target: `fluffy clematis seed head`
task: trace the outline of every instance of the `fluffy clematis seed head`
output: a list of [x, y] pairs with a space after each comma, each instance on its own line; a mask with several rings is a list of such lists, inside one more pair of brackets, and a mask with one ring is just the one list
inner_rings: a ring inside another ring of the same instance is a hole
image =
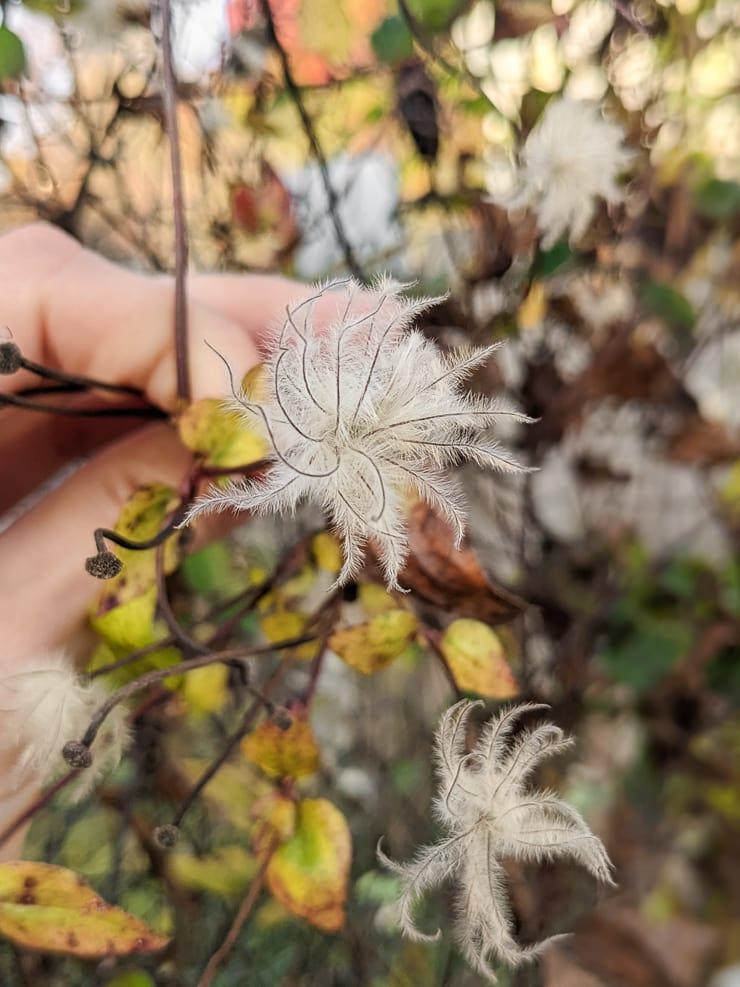
[[47, 778], [59, 773], [70, 762], [76, 767], [85, 768], [73, 790], [77, 798], [84, 797], [102, 775], [113, 769], [119, 762], [130, 738], [123, 707], [114, 708], [89, 751], [77, 742], [85, 731], [94, 713], [106, 698], [106, 692], [98, 682], [87, 682], [78, 675], [70, 658], [62, 651], [53, 651], [27, 660], [22, 670], [0, 676], [0, 711], [3, 715], [3, 729], [0, 735], [0, 749], [16, 752], [13, 783], [19, 785], [29, 778]]
[[[344, 562], [336, 585], [348, 582], [360, 569], [368, 540], [374, 544], [389, 586], [395, 587], [408, 550], [405, 520], [407, 493], [420, 494], [453, 525], [458, 541], [463, 537], [465, 514], [460, 491], [444, 470], [467, 460], [486, 468], [515, 471], [524, 468], [485, 433], [504, 415], [523, 421], [532, 420], [492, 399], [472, 395], [461, 387], [468, 376], [489, 358], [495, 346], [446, 353], [412, 327], [415, 318], [438, 299], [405, 299], [400, 285], [385, 279], [369, 291], [348, 279], [320, 287], [312, 298], [286, 311], [286, 320], [267, 350], [265, 396], [260, 402], [236, 391], [235, 406], [253, 428], [256, 421], [264, 429], [272, 448], [273, 467], [262, 479], [236, 482], [210, 491], [195, 504], [187, 520], [204, 511], [227, 508], [260, 512], [293, 511], [301, 502], [310, 501], [324, 508], [343, 543]], [[338, 288], [337, 317], [328, 324], [313, 322], [314, 304], [330, 290]]]
[[620, 126], [604, 118], [596, 104], [564, 97], [550, 102], [536, 125], [527, 138], [521, 151], [515, 193], [499, 201], [509, 210], [527, 208], [534, 212], [538, 226], [543, 235], [543, 246], [548, 249], [569, 230], [572, 241], [584, 234], [593, 217], [597, 199], [602, 198], [609, 203], [621, 201], [622, 193], [616, 179], [630, 164], [633, 155], [623, 144], [624, 134]]
[[434, 940], [441, 934], [426, 935], [416, 927], [412, 911], [426, 890], [451, 878], [457, 886], [455, 937], [465, 958], [476, 971], [493, 982], [497, 980], [490, 961], [494, 957], [513, 967], [539, 954], [543, 947], [560, 936], [523, 948], [514, 939], [502, 860], [507, 857], [525, 861], [548, 861], [564, 856], [582, 865], [599, 880], [611, 884], [611, 864], [601, 840], [593, 834], [578, 812], [554, 793], [529, 787], [528, 780], [540, 761], [567, 748], [571, 742], [556, 725], [546, 723], [522, 732], [512, 741], [512, 731], [523, 713], [547, 707], [530, 703], [510, 707], [487, 722], [470, 753], [465, 746], [467, 724], [472, 708], [483, 703], [462, 700], [444, 713], [435, 738], [435, 755], [440, 788], [434, 807], [437, 818], [449, 835], [437, 843], [421, 849], [412, 861], [400, 865], [387, 857], [378, 846], [379, 861], [401, 877], [402, 890], [397, 913], [402, 931], [413, 940]]

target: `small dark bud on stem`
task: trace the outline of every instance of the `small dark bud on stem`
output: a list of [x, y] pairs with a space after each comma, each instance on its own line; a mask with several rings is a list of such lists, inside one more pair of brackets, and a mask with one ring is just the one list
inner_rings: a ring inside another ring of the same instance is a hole
[[290, 713], [285, 707], [278, 706], [274, 708], [271, 714], [271, 719], [281, 730], [286, 731], [293, 725], [293, 718]]
[[73, 768], [82, 769], [89, 768], [93, 760], [91, 751], [87, 746], [79, 741], [69, 741], [64, 746], [62, 752], [63, 757], [67, 764]]
[[169, 849], [175, 846], [179, 840], [180, 832], [177, 826], [170, 824], [166, 824], [158, 827], [154, 830], [154, 838], [158, 845], [165, 849]]
[[113, 553], [109, 551], [103, 551], [86, 559], [85, 564], [85, 568], [88, 573], [96, 578], [105, 580], [113, 578], [119, 574], [123, 567], [121, 560]]
[[20, 368], [22, 361], [22, 356], [21, 351], [17, 344], [11, 341], [4, 341], [0, 343], [0, 375], [10, 375], [15, 373]]

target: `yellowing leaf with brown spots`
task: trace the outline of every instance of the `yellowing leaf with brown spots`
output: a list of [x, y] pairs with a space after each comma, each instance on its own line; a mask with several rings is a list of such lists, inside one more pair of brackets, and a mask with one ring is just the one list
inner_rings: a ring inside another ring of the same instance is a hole
[[485, 624], [473, 619], [459, 619], [452, 622], [442, 635], [440, 642], [443, 653], [458, 687], [463, 691], [476, 693], [487, 698], [502, 699], [516, 696], [519, 690], [516, 681], [506, 660], [503, 647], [497, 634]]
[[306, 799], [297, 804], [296, 825], [292, 837], [275, 851], [270, 860], [266, 873], [267, 886], [275, 898], [290, 912], [326, 932], [337, 932], [344, 923], [348, 880], [351, 858], [351, 837], [344, 815], [326, 799]]
[[18, 861], [0, 864], [0, 933], [23, 947], [93, 959], [157, 951], [167, 944], [167, 939], [155, 933], [136, 917], [105, 902], [72, 871], [45, 863]]
[[256, 764], [269, 776], [275, 778], [291, 777], [298, 778], [313, 774], [319, 769], [319, 751], [314, 734], [305, 712], [297, 713], [291, 709], [292, 723], [288, 729], [284, 730], [270, 720], [264, 722], [241, 741], [241, 749], [249, 761]]
[[178, 427], [181, 440], [191, 450], [202, 455], [207, 466], [233, 468], [249, 464], [263, 458], [268, 450], [265, 440], [256, 427], [251, 427], [234, 411], [227, 407], [223, 400], [206, 398], [195, 402], [188, 406], [179, 418]]
[[[123, 570], [113, 579], [105, 581], [92, 607], [90, 618], [94, 629], [110, 644], [128, 649], [137, 649], [154, 642], [156, 549], [136, 550], [110, 546], [123, 564]], [[170, 487], [159, 482], [138, 488], [123, 507], [115, 525], [116, 532], [136, 542], [148, 541], [160, 531], [170, 515], [178, 506], [178, 494]], [[166, 542], [163, 559], [165, 572], [170, 573], [177, 567], [179, 535], [176, 531]]]
[[329, 637], [329, 647], [349, 665], [365, 675], [370, 674], [383, 668], [402, 653], [413, 641], [417, 628], [417, 620], [413, 614], [403, 609], [393, 609], [378, 614], [369, 621], [337, 630]]

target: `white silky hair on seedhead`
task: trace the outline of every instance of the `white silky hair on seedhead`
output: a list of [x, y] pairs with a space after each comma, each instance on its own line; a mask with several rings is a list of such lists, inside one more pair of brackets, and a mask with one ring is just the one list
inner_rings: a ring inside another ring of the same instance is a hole
[[[49, 778], [66, 768], [61, 752], [68, 740], [78, 740], [84, 733], [95, 711], [106, 699], [106, 691], [99, 683], [86, 681], [78, 675], [72, 661], [64, 651], [58, 650], [25, 659], [21, 670], [0, 675], [0, 710], [3, 726], [0, 736], [0, 749], [17, 752], [11, 782], [18, 787], [30, 778]], [[101, 776], [117, 767], [130, 739], [123, 706], [117, 706], [111, 712], [92, 747], [93, 766], [81, 772], [72, 793], [78, 799], [86, 796]]]
[[541, 704], [525, 703], [509, 707], [488, 721], [470, 753], [465, 746], [467, 723], [473, 708], [483, 703], [463, 700], [446, 710], [437, 729], [434, 749], [439, 788], [433, 813], [449, 835], [435, 844], [421, 848], [413, 860], [399, 865], [378, 848], [380, 862], [401, 877], [402, 887], [398, 912], [402, 932], [413, 940], [427, 941], [439, 938], [440, 930], [431, 935], [418, 930], [412, 912], [425, 891], [451, 878], [456, 884], [454, 936], [465, 958], [478, 973], [496, 983], [491, 961], [494, 956], [512, 967], [537, 956], [545, 946], [562, 937], [556, 936], [523, 948], [515, 941], [502, 860], [508, 857], [524, 861], [546, 861], [565, 856], [584, 866], [598, 880], [612, 885], [611, 864], [601, 840], [593, 834], [578, 812], [553, 792], [528, 788], [527, 780], [541, 761], [569, 747], [571, 742], [556, 725], [546, 723], [520, 732], [512, 742], [511, 735], [522, 714], [547, 708]]
[[566, 97], [551, 100], [540, 119], [526, 139], [520, 155], [516, 189], [512, 195], [501, 198], [500, 203], [510, 210], [524, 208], [532, 209], [543, 237], [543, 248], [548, 249], [569, 230], [572, 241], [578, 240], [585, 232], [593, 217], [597, 197], [614, 204], [622, 199], [622, 192], [617, 182], [619, 176], [631, 163], [634, 154], [623, 144], [625, 134], [619, 124], [604, 119], [597, 104]]
[[[452, 525], [458, 545], [464, 534], [465, 511], [458, 485], [445, 474], [445, 469], [467, 460], [487, 469], [518, 470], [525, 468], [483, 433], [503, 415], [527, 422], [532, 420], [497, 401], [465, 392], [461, 384], [494, 353], [496, 345], [445, 352], [412, 327], [417, 316], [441, 299], [406, 299], [402, 294], [405, 286], [384, 278], [368, 290], [350, 278], [325, 284], [309, 299], [286, 312], [285, 322], [270, 342], [266, 360], [267, 394], [260, 402], [234, 389], [234, 405], [252, 428], [257, 422], [265, 431], [272, 447], [273, 467], [263, 479], [237, 482], [208, 491], [191, 509], [188, 520], [202, 512], [218, 509], [291, 512], [303, 501], [312, 501], [325, 510], [343, 543], [345, 558], [336, 585], [349, 581], [361, 569], [368, 540], [375, 544], [387, 583], [396, 590], [408, 549], [405, 519], [406, 494], [411, 491], [422, 497]], [[327, 325], [313, 323], [313, 307], [328, 291], [343, 288], [337, 299], [337, 317]]]

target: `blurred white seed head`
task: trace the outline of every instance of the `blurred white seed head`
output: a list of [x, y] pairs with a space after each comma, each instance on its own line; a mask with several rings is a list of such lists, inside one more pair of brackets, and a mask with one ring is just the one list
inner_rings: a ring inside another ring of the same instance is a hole
[[584, 234], [593, 217], [597, 199], [602, 198], [611, 204], [621, 200], [622, 193], [616, 179], [630, 164], [632, 153], [623, 145], [624, 133], [619, 125], [603, 118], [597, 104], [561, 96], [548, 104], [541, 118], [528, 136], [521, 150], [514, 193], [500, 202], [510, 210], [525, 208], [533, 210], [543, 237], [543, 246], [548, 249], [569, 230], [571, 240], [576, 240]]
[[565, 856], [582, 865], [599, 880], [611, 885], [611, 864], [601, 841], [593, 834], [578, 812], [552, 792], [528, 788], [528, 779], [540, 761], [567, 748], [572, 743], [556, 725], [546, 723], [521, 732], [512, 742], [511, 735], [518, 718], [528, 711], [546, 708], [538, 704], [526, 703], [510, 707], [488, 721], [471, 752], [465, 751], [466, 727], [471, 710], [482, 703], [462, 700], [444, 713], [435, 738], [436, 765], [440, 788], [433, 807], [437, 818], [449, 835], [434, 845], [421, 848], [413, 860], [402, 865], [391, 860], [378, 848], [379, 861], [399, 875], [403, 884], [399, 904], [400, 926], [406, 936], [417, 941], [438, 939], [440, 930], [431, 936], [420, 931], [414, 923], [413, 909], [425, 891], [450, 878], [457, 884], [455, 937], [465, 958], [476, 971], [493, 982], [497, 981], [490, 964], [494, 956], [512, 967], [536, 956], [554, 937], [524, 948], [515, 942], [501, 859], [508, 857], [526, 861], [545, 861]]
[[[29, 778], [46, 779], [67, 768], [61, 752], [66, 741], [79, 739], [84, 733], [94, 712], [106, 698], [106, 692], [98, 682], [86, 682], [78, 675], [70, 658], [62, 651], [53, 651], [36, 656], [26, 661], [22, 670], [0, 676], [0, 709], [3, 727], [0, 737], [0, 749], [14, 752], [16, 756], [12, 779], [13, 784], [20, 785]], [[73, 794], [78, 798], [84, 797], [102, 775], [116, 767], [130, 739], [123, 706], [116, 706], [107, 719], [92, 748], [93, 766], [81, 773]]]
[[[402, 286], [385, 279], [369, 290], [348, 279], [318, 288], [314, 297], [286, 312], [286, 321], [270, 343], [266, 363], [266, 397], [259, 403], [237, 392], [235, 406], [253, 428], [255, 421], [262, 424], [272, 446], [273, 467], [263, 480], [232, 483], [210, 491], [196, 503], [189, 517], [210, 509], [290, 512], [305, 500], [323, 507], [343, 542], [345, 558], [337, 583], [344, 583], [359, 571], [369, 539], [376, 547], [388, 584], [394, 587], [406, 557], [405, 503], [407, 491], [416, 492], [451, 523], [459, 542], [464, 532], [465, 514], [459, 489], [444, 470], [467, 459], [490, 469], [516, 470], [524, 468], [484, 433], [503, 415], [529, 422], [528, 418], [487, 398], [475, 396], [461, 388], [466, 378], [490, 357], [496, 346], [456, 351], [449, 355], [411, 327], [416, 317], [439, 299], [408, 300], [401, 295]], [[337, 316], [328, 326], [313, 323], [314, 304], [329, 290], [342, 287]]]

